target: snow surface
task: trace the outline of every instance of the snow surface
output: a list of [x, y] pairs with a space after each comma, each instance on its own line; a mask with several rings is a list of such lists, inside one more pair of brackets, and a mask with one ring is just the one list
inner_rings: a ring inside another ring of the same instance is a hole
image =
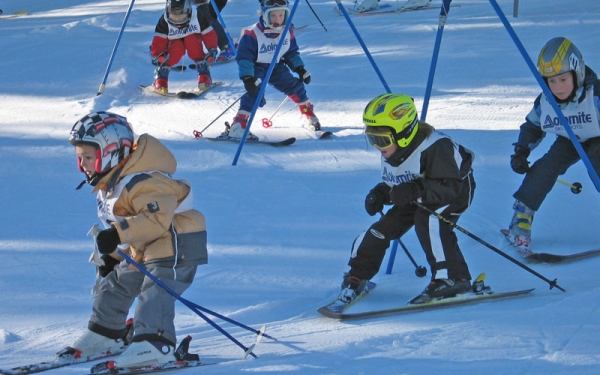
[[[243, 351], [182, 304], [177, 304], [176, 325], [179, 339], [192, 334], [192, 350], [214, 366], [185, 370], [181, 374], [273, 373], [280, 374], [600, 374], [600, 304], [597, 272], [600, 258], [562, 265], [528, 265], [568, 290], [564, 293], [461, 233], [457, 235], [473, 275], [486, 271], [488, 283], [498, 291], [537, 288], [531, 296], [513, 300], [366, 320], [340, 322], [319, 316], [315, 309], [336, 296], [353, 239], [375, 220], [363, 211], [364, 196], [378, 181], [379, 153], [365, 144], [360, 113], [369, 100], [385, 91], [346, 20], [333, 12], [335, 1], [310, 0], [327, 31], [321, 25], [305, 2], [300, 2], [293, 23], [310, 26], [296, 35], [313, 80], [307, 88], [322, 124], [335, 132], [332, 140], [314, 141], [301, 129], [300, 115], [289, 101], [273, 118], [273, 128], [262, 128], [261, 119], [270, 117], [284, 97], [272, 88], [266, 90], [267, 105], [258, 111], [251, 131], [265, 139], [299, 138], [293, 146], [279, 149], [246, 144], [235, 167], [231, 165], [238, 145], [195, 140], [191, 132], [203, 129], [243, 93], [235, 62], [214, 67], [211, 74], [224, 85], [196, 101], [170, 101], [141, 92], [138, 85], [152, 82], [153, 70], [147, 49], [165, 0], [136, 0], [115, 58], [103, 96], [96, 95], [130, 1], [55, 0], [1, 3], [5, 15], [26, 7], [32, 15], [1, 21], [0, 116], [0, 369], [52, 358], [55, 352], [78, 338], [86, 329], [92, 302], [93, 266], [87, 262], [93, 245], [86, 232], [96, 222], [94, 198], [88, 188], [73, 190], [84, 176], [77, 171], [75, 154], [66, 139], [74, 121], [93, 110], [108, 110], [127, 116], [138, 134], [148, 132], [163, 140], [179, 159], [178, 176], [193, 181], [197, 207], [208, 217], [210, 264], [199, 268], [195, 283], [184, 298], [257, 329], [264, 325], [277, 342], [266, 339], [255, 349], [259, 359], [242, 360]], [[427, 121], [477, 153], [475, 175], [478, 185], [474, 203], [458, 224], [512, 256], [518, 257], [499, 233], [512, 217], [512, 195], [522, 180], [509, 168], [509, 158], [521, 124], [540, 89], [488, 0], [454, 1], [444, 32]], [[352, 19], [392, 91], [413, 95], [421, 109], [439, 20], [438, 10]], [[555, 36], [568, 36], [582, 51], [588, 64], [600, 72], [600, 52], [597, 38], [600, 25], [600, 3], [596, 0], [521, 0], [518, 18], [512, 17], [514, 0], [500, 0], [500, 5], [533, 60], [546, 41]], [[533, 250], [564, 254], [598, 247], [594, 228], [600, 219], [599, 196], [580, 162], [562, 178], [583, 183], [583, 192], [577, 196], [558, 183], [535, 217]], [[375, 279], [379, 288], [355, 308], [386, 304], [399, 306], [421, 291], [429, 280], [415, 277], [414, 268], [400, 249], [391, 275], [384, 274], [387, 258]], [[231, 0], [222, 14], [232, 35], [256, 20], [257, 1]], [[171, 89], [190, 89], [195, 83], [194, 72], [172, 73]], [[426, 264], [413, 230], [402, 238], [419, 264]], [[221, 326], [247, 346], [255, 340], [252, 333], [224, 322]], [[236, 105], [204, 133], [215, 137], [233, 116]], [[48, 372], [52, 374], [84, 374], [89, 364]], [[554, 136], [549, 136], [531, 156], [534, 161], [547, 150]]]

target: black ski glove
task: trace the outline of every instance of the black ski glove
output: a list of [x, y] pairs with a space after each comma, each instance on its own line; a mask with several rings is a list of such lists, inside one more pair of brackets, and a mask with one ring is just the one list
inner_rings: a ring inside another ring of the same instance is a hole
[[117, 247], [120, 243], [120, 238], [118, 233], [115, 227], [111, 227], [110, 229], [103, 230], [99, 232], [96, 238], [96, 241], [99, 252], [103, 254], [109, 254], [115, 251]]
[[525, 174], [529, 169], [529, 163], [527, 159], [530, 153], [529, 149], [523, 146], [519, 145], [515, 145], [515, 149], [514, 153], [511, 157], [511, 167], [513, 171], [519, 174]]
[[374, 216], [378, 212], [382, 211], [385, 203], [389, 203], [390, 199], [390, 187], [386, 183], [382, 182], [375, 186], [368, 194], [365, 199], [365, 210], [370, 216]]
[[252, 96], [256, 96], [259, 92], [260, 88], [260, 84], [262, 81], [260, 78], [255, 80], [254, 77], [250, 76], [244, 76], [246, 77], [242, 77], [243, 82], [246, 90], [248, 94]]
[[403, 206], [409, 204], [413, 201], [421, 197], [424, 191], [424, 187], [422, 179], [416, 179], [411, 181], [397, 185], [392, 188], [390, 192], [390, 198], [393, 204], [399, 206]]
[[104, 278], [111, 272], [113, 271], [116, 266], [120, 263], [120, 261], [108, 255], [102, 255], [101, 257], [105, 264], [106, 265], [100, 266], [98, 267], [100, 275]]
[[297, 68], [296, 67], [295, 71], [298, 75], [300, 80], [306, 84], [309, 84], [311, 81], [311, 77], [310, 72], [307, 71], [304, 67], [305, 66], [301, 66]]

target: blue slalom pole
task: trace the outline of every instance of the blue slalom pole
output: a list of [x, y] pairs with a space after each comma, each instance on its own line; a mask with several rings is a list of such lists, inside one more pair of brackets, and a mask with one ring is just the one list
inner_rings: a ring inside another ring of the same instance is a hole
[[[430, 68], [421, 114], [420, 121], [425, 121], [426, 117], [433, 84], [442, 37], [443, 31], [450, 8], [450, 4], [452, 0], [443, 0], [440, 12], [439, 21]], [[386, 271], [387, 274], [391, 274], [398, 246], [398, 239], [393, 242]]]
[[273, 71], [275, 65], [280, 57], [279, 52], [287, 34], [292, 23], [293, 16], [298, 6], [299, 0], [295, 0], [288, 20], [286, 20], [286, 24], [282, 33], [272, 60], [263, 82], [262, 83], [253, 108], [248, 120], [247, 125], [237, 150], [232, 165], [236, 165], [244, 145], [256, 112], [263, 97], [266, 88]]
[[348, 13], [343, 5], [342, 6], [341, 0], [336, 0], [338, 7], [346, 19], [350, 27], [355, 35], [367, 57], [372, 65], [383, 85], [387, 93], [391, 93], [391, 89], [389, 87], [371, 55], [357, 30], [351, 20]]
[[421, 113], [420, 121], [425, 121], [426, 117], [433, 84], [441, 42], [442, 36], [448, 13], [450, 9], [450, 4], [452, 0], [443, 0], [443, 3], [441, 7], [438, 27], [430, 69], [423, 105]]
[[496, 0], [490, 0], [490, 2], [518, 49], [536, 79], [542, 90], [556, 114], [582, 160], [595, 187], [600, 193], [600, 180], [588, 157], [570, 126], [568, 121], [562, 112], [555, 99], [552, 93], [538, 71], [537, 68], [532, 61], [508, 20], [500, 8]]
[[[204, 320], [224, 335], [241, 348], [247, 353], [249, 349], [220, 327], [200, 311], [199, 310], [196, 305], [187, 300], [182, 297], [161, 281], [132, 259], [127, 255], [117, 248], [116, 252], [127, 261], [126, 262], [132, 265], [158, 285], [189, 308]], [[250, 352], [249, 354], [256, 358], [257, 358], [254, 353]]]
[[216, 6], [215, 0], [210, 0], [213, 8], [214, 9], [220, 23], [222, 25], [225, 32], [227, 36], [229, 44], [228, 45], [233, 51], [237, 56], [237, 50], [228, 30], [219, 10], [217, 4]]
[[118, 36], [115, 44], [111, 53], [107, 67], [101, 84], [97, 92], [97, 96], [102, 94], [104, 90], [105, 86], [112, 64], [115, 54], [120, 42], [123, 33], [129, 17], [134, 4], [135, 0], [131, 0], [131, 2], [127, 11]]

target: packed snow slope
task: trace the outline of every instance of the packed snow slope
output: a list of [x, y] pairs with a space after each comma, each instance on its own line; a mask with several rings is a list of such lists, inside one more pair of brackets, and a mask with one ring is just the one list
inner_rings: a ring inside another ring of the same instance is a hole
[[[317, 19], [305, 1], [300, 1], [292, 23], [306, 28], [296, 33], [302, 56], [313, 78], [307, 89], [321, 123], [335, 133], [331, 140], [316, 141], [301, 128], [300, 112], [288, 101], [272, 119], [272, 128], [261, 127], [285, 97], [270, 86], [266, 91], [267, 105], [257, 111], [251, 131], [264, 139], [298, 138], [297, 143], [283, 149], [246, 144], [235, 167], [231, 165], [238, 146], [193, 139], [193, 130], [203, 130], [244, 92], [235, 62], [214, 66], [211, 75], [225, 83], [199, 100], [168, 100], [142, 92], [138, 86], [152, 83], [153, 73], [148, 48], [165, 0], [136, 0], [115, 56], [103, 95], [96, 96], [129, 4], [127, 0], [57, 0], [1, 3], [5, 15], [25, 8], [29, 15], [0, 21], [0, 83], [0, 322], [0, 369], [53, 358], [55, 352], [75, 341], [86, 329], [92, 303], [90, 295], [95, 269], [87, 261], [93, 245], [86, 233], [97, 220], [90, 186], [74, 191], [83, 176], [77, 169], [75, 153], [66, 140], [74, 121], [93, 110], [108, 110], [127, 116], [137, 134], [149, 133], [164, 141], [179, 160], [177, 176], [193, 182], [197, 208], [206, 215], [209, 235], [209, 265], [200, 267], [194, 285], [183, 296], [202, 306], [257, 329], [264, 325], [277, 342], [266, 339], [255, 349], [258, 359], [242, 360], [243, 351], [182, 304], [177, 304], [176, 325], [179, 339], [192, 334], [192, 350], [214, 366], [180, 371], [184, 374], [276, 373], [280, 374], [600, 374], [600, 288], [597, 275], [600, 257], [564, 265], [527, 264], [531, 269], [568, 290], [563, 292], [460, 232], [459, 241], [473, 275], [486, 271], [488, 283], [497, 291], [536, 288], [530, 296], [512, 300], [375, 319], [340, 322], [320, 316], [315, 309], [336, 297], [353, 240], [376, 219], [364, 213], [364, 197], [378, 181], [379, 155], [363, 138], [361, 115], [366, 103], [386, 90], [347, 21], [333, 11], [335, 1], [311, 0]], [[519, 257], [498, 232], [510, 222], [514, 192], [523, 178], [510, 170], [509, 160], [520, 126], [540, 89], [488, 0], [455, 0], [444, 29], [427, 121], [476, 153], [475, 174], [478, 186], [473, 204], [458, 224], [512, 257]], [[350, 17], [391, 91], [412, 95], [421, 110], [439, 21], [438, 9], [372, 17]], [[581, 49], [587, 64], [600, 73], [598, 39], [600, 4], [597, 0], [521, 0], [517, 19], [512, 16], [514, 0], [499, 0], [499, 4], [533, 61], [546, 41], [557, 36], [567, 36]], [[577, 196], [558, 183], [536, 215], [533, 231], [533, 251], [564, 254], [597, 248], [600, 197], [582, 163], [577, 163], [562, 179], [583, 184], [583, 192]], [[385, 274], [388, 257], [374, 280], [380, 286], [355, 308], [402, 305], [425, 288], [429, 278], [416, 278], [413, 266], [400, 249], [391, 275]], [[258, 1], [230, 0], [222, 14], [232, 36], [257, 20]], [[195, 72], [172, 72], [171, 90], [194, 88]], [[214, 319], [246, 346], [255, 340], [251, 331]], [[419, 265], [427, 264], [413, 230], [402, 238]], [[204, 136], [217, 136], [237, 110], [236, 104], [204, 132]], [[91, 365], [80, 365], [48, 372], [53, 375], [86, 373]], [[534, 161], [546, 152], [554, 137], [549, 135], [529, 158]]]

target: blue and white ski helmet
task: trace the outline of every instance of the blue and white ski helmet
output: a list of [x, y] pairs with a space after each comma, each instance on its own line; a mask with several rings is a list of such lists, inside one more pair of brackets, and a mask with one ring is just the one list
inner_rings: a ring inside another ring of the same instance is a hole
[[[278, 30], [283, 29], [289, 18], [290, 12], [288, 6], [288, 0], [262, 0], [261, 3], [262, 18], [264, 26], [268, 28]], [[282, 25], [275, 26], [271, 25], [270, 16], [271, 11], [282, 10], [285, 12], [284, 21]]]

